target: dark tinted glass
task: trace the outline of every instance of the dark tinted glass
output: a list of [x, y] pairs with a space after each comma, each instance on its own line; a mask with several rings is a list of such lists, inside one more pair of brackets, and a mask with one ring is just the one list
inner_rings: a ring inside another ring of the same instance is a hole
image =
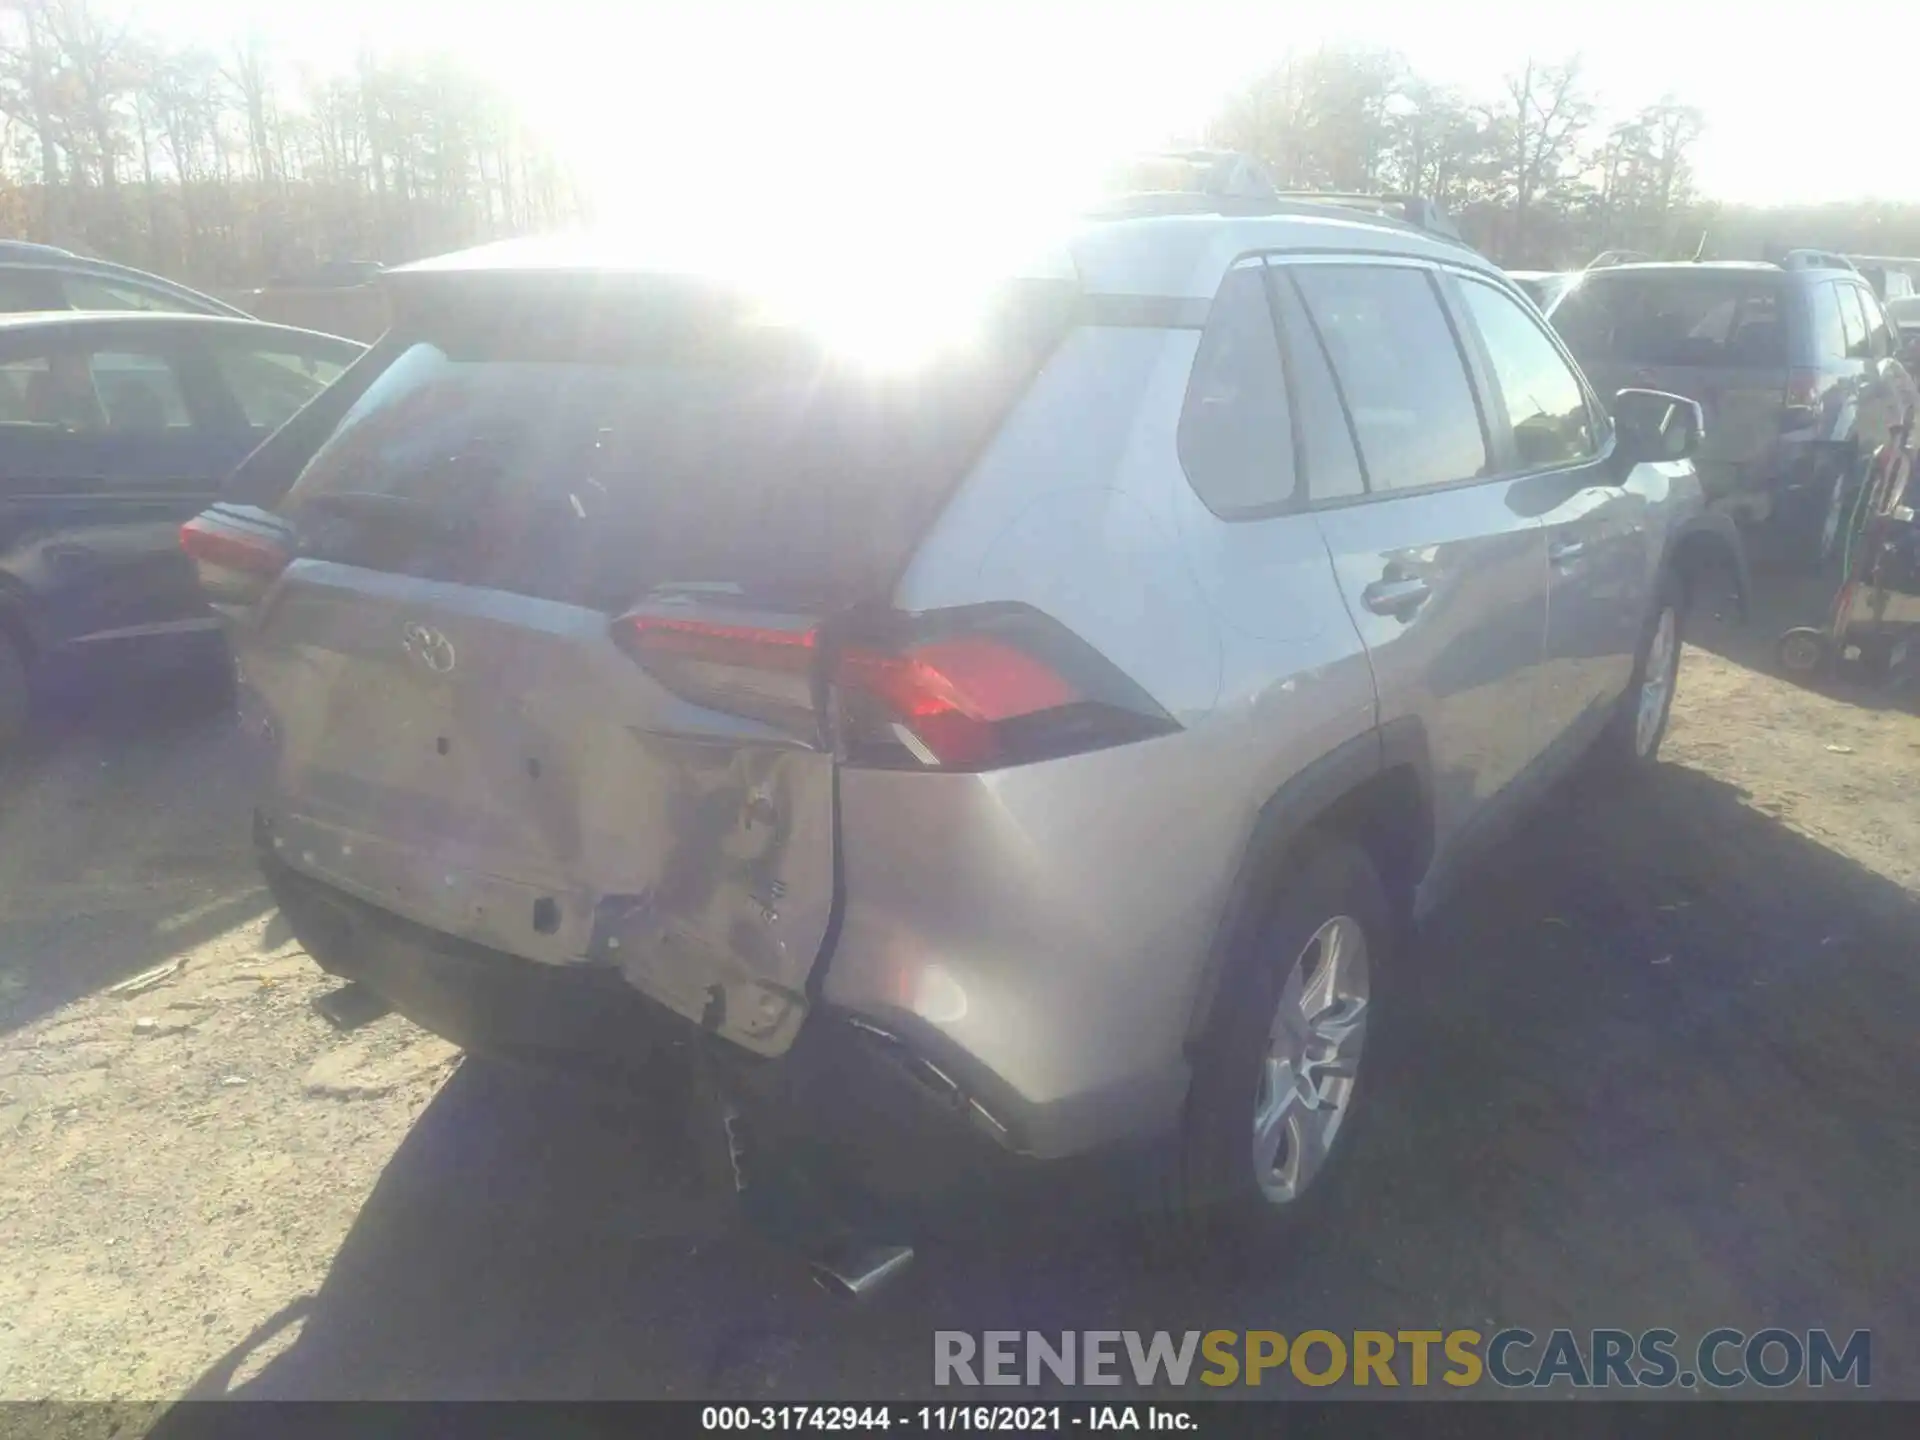
[[64, 299], [51, 272], [22, 267], [0, 267], [0, 313], [24, 313], [51, 309], [64, 308]]
[[195, 313], [197, 307], [174, 296], [127, 281], [102, 279], [90, 276], [62, 275], [61, 283], [68, 305], [75, 310], [100, 311], [132, 310], [171, 313]]
[[269, 342], [229, 341], [212, 346], [218, 372], [249, 427], [270, 430], [282, 424], [343, 371], [352, 358], [351, 352], [295, 350], [282, 340]]
[[1872, 293], [1855, 287], [1863, 312], [1868, 331], [1868, 350], [1871, 358], [1882, 359], [1892, 355], [1894, 347], [1891, 328], [1879, 301]]
[[1814, 359], [1825, 362], [1845, 358], [1848, 348], [1845, 326], [1835, 284], [1830, 281], [1811, 286], [1808, 291]]
[[58, 345], [51, 335], [42, 354], [20, 352], [0, 366], [0, 425], [22, 425], [85, 434], [161, 435], [189, 431], [193, 424], [184, 389], [170, 357], [152, 352], [101, 349], [89, 353]]
[[1784, 367], [1787, 351], [1779, 281], [1756, 275], [1700, 270], [1682, 273], [1591, 274], [1557, 306], [1551, 319], [1582, 364], [1612, 361], [1639, 365], [1685, 367]]
[[1354, 438], [1330, 370], [1295, 288], [1277, 271], [1272, 293], [1280, 320], [1291, 377], [1296, 423], [1304, 462], [1307, 494], [1315, 501], [1339, 500], [1362, 494], [1365, 489]]
[[104, 414], [106, 430], [147, 434], [163, 431], [188, 429], [193, 423], [182, 384], [168, 360], [151, 353], [102, 350], [87, 357], [90, 376]]
[[923, 525], [972, 462], [1064, 331], [1070, 311], [1057, 291], [1009, 293], [974, 344], [908, 372], [884, 374], [851, 366], [797, 331], [744, 317], [736, 306], [620, 305], [603, 294], [577, 309], [541, 302], [529, 313], [482, 304], [413, 322], [413, 343], [382, 342], [396, 357], [351, 407], [288, 492], [284, 506], [317, 552], [353, 563], [613, 610], [662, 585], [704, 586], [784, 605], [830, 606], [866, 597], [904, 562]]
[[1406, 489], [1470, 479], [1487, 473], [1487, 456], [1478, 413], [1461, 355], [1431, 282], [1423, 271], [1407, 267], [1305, 265], [1291, 268], [1343, 391], [1372, 490]]
[[1850, 283], [1836, 283], [1834, 287], [1842, 316], [1847, 356], [1851, 358], [1866, 358], [1868, 351], [1868, 331], [1858, 288]]
[[1181, 462], [1196, 492], [1214, 513], [1228, 517], [1291, 500], [1295, 489], [1294, 460], [1284, 372], [1261, 266], [1248, 266], [1228, 272], [1213, 304], [1197, 352], [1179, 425], [1178, 445]]
[[1514, 301], [1488, 285], [1465, 280], [1460, 284], [1469, 310], [1485, 344], [1504, 400], [1519, 463], [1525, 469], [1547, 468], [1591, 458], [1597, 447], [1584, 391], [1576, 375], [1541, 326]]

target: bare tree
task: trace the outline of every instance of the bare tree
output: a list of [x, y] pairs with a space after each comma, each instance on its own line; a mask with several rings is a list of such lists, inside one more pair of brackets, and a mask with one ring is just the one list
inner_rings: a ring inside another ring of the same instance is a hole
[[224, 56], [170, 45], [132, 28], [130, 10], [112, 0], [0, 0], [0, 227], [20, 235], [93, 249], [209, 284], [252, 283], [330, 255], [394, 259], [566, 218], [574, 199], [561, 171], [500, 92], [450, 63], [406, 64], [366, 54], [349, 76], [291, 72], [259, 38], [247, 38]]
[[1506, 152], [1505, 179], [1509, 195], [1508, 229], [1504, 249], [1511, 256], [1524, 257], [1531, 239], [1529, 228], [1536, 202], [1563, 182], [1582, 135], [1592, 121], [1595, 108], [1582, 89], [1580, 60], [1576, 56], [1557, 64], [1544, 64], [1531, 59], [1506, 82], [1506, 105], [1494, 118]]

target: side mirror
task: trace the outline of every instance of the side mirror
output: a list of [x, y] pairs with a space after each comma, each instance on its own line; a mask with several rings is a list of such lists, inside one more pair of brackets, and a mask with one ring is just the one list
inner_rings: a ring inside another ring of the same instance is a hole
[[1617, 432], [1616, 453], [1621, 463], [1629, 467], [1643, 463], [1673, 462], [1690, 458], [1698, 451], [1704, 435], [1704, 415], [1700, 404], [1683, 396], [1651, 390], [1629, 388], [1617, 392], [1612, 407]]

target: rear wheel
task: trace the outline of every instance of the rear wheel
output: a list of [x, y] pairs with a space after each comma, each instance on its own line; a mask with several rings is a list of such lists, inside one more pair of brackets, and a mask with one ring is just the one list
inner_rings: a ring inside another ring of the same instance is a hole
[[1387, 895], [1374, 865], [1360, 848], [1337, 840], [1317, 847], [1283, 882], [1263, 923], [1231, 965], [1199, 1053], [1187, 1109], [1172, 1230], [1184, 1244], [1202, 1240], [1221, 1254], [1245, 1255], [1235, 1241], [1288, 1233], [1324, 1208], [1350, 1153], [1355, 1122], [1368, 1099], [1378, 1040], [1378, 1004], [1393, 928]]
[[29, 711], [29, 687], [26, 661], [17, 641], [0, 629], [0, 755], [9, 750], [25, 728]]

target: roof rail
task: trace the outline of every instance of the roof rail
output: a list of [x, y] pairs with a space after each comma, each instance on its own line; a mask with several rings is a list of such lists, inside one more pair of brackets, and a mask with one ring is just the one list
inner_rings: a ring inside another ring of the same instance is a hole
[[1245, 215], [1360, 210], [1386, 220], [1464, 245], [1465, 241], [1455, 224], [1434, 201], [1415, 195], [1280, 190], [1256, 161], [1240, 152], [1205, 149], [1153, 153], [1142, 157], [1123, 169], [1106, 199], [1092, 209], [1095, 218], [1123, 218], [1146, 215], [1207, 213]]

